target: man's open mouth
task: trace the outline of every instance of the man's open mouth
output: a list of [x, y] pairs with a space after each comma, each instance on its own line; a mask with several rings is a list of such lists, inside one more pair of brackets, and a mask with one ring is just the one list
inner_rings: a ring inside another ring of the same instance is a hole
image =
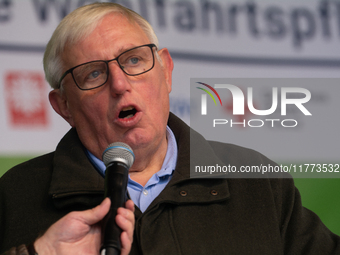
[[120, 112], [118, 117], [121, 119], [127, 119], [133, 117], [137, 112], [137, 110], [132, 106], [128, 106], [130, 107], [123, 108]]

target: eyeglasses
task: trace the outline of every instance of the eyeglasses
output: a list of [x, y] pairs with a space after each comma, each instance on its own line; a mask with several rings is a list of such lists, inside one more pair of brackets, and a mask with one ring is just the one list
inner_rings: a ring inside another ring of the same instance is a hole
[[136, 47], [135, 47], [124, 52], [115, 58], [107, 61], [103, 60], [98, 60], [85, 63], [76, 66], [66, 71], [62, 76], [58, 84], [58, 88], [60, 88], [62, 80], [64, 79], [67, 74], [71, 73], [74, 81], [78, 88], [82, 90], [89, 90], [97, 88], [104, 85], [107, 81], [109, 76], [109, 63], [116, 60], [119, 66], [126, 75], [133, 76], [139, 75], [150, 71], [154, 66], [154, 53], [153, 48], [157, 46], [154, 44], [148, 44]]

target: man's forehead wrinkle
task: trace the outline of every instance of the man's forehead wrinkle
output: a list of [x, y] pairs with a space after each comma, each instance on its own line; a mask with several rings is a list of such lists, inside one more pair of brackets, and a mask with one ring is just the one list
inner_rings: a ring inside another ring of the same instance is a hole
[[[106, 21], [109, 19], [113, 19], [116, 21], [110, 23], [104, 28], [101, 27], [101, 33], [99, 34], [103, 41], [102, 42], [106, 41], [108, 37], [104, 37], [107, 35], [111, 36], [111, 33], [113, 36], [116, 32], [118, 37], [114, 40], [118, 40], [124, 38], [124, 34], [129, 33], [141, 34], [140, 35], [140, 37], [146, 37], [148, 38], [145, 32], [137, 22], [130, 17], [127, 17], [119, 13], [111, 13], [104, 17], [102, 21], [99, 24], [94, 30], [94, 32]], [[139, 45], [133, 44], [136, 42], [128, 42], [124, 45], [122, 45], [117, 48], [117, 53], [119, 54], [131, 48]], [[123, 32], [125, 28], [126, 32], [121, 35], [118, 33], [122, 33]], [[109, 43], [115, 44], [115, 42], [113, 41]], [[117, 18], [118, 16], [119, 20], [117, 22]]]

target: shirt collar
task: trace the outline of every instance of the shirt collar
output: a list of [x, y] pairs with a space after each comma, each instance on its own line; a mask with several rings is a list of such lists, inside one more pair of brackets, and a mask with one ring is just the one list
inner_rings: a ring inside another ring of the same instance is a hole
[[167, 152], [162, 166], [160, 170], [156, 173], [158, 177], [162, 177], [168, 175], [172, 175], [172, 174], [175, 169], [177, 161], [177, 145], [175, 137], [171, 129], [167, 126], [166, 131], [167, 138], [168, 142]]

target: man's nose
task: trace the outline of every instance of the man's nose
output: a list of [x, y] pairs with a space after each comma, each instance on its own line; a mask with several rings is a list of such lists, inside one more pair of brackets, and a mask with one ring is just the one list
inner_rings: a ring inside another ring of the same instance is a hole
[[109, 74], [108, 81], [110, 88], [110, 90], [113, 96], [119, 96], [130, 90], [131, 87], [127, 76], [116, 61], [109, 63]]

